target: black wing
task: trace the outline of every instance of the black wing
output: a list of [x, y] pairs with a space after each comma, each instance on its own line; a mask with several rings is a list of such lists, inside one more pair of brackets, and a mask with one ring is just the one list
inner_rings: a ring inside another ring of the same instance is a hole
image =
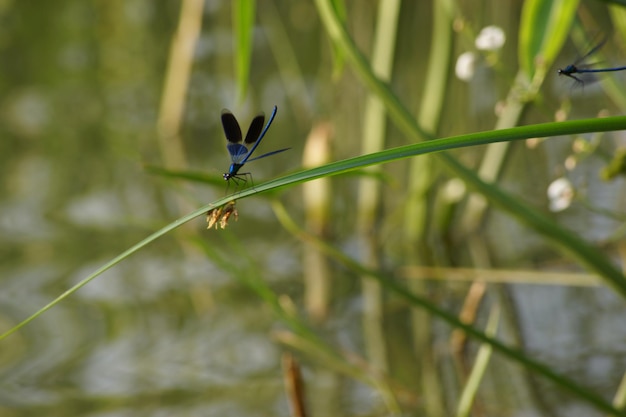
[[221, 119], [223, 128], [227, 141], [231, 143], [237, 143], [241, 142], [242, 138], [242, 133], [239, 124], [236, 119], [234, 115], [227, 109], [222, 109]]
[[248, 145], [254, 143], [258, 140], [261, 132], [263, 128], [264, 120], [264, 114], [258, 114], [252, 121], [249, 128], [244, 141]]

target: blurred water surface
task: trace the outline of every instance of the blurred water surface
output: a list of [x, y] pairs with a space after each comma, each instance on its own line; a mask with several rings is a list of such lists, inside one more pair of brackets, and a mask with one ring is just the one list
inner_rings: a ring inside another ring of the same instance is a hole
[[[34, 312], [111, 258], [183, 214], [176, 203], [180, 198], [196, 208], [223, 194], [225, 186], [188, 186], [147, 173], [143, 164], [160, 165], [156, 126], [170, 44], [177, 24], [180, 2], [59, 0], [54, 2], [6, 1], [0, 4], [0, 295], [0, 324], [5, 330]], [[290, 296], [298, 307], [302, 297], [301, 247], [277, 222], [266, 200], [250, 199], [238, 202], [240, 218], [223, 231], [205, 230], [204, 218], [193, 222], [191, 228], [167, 236], [101, 276], [19, 332], [0, 342], [0, 414], [8, 416], [130, 415], [289, 416], [279, 359], [285, 349], [271, 335], [284, 327], [265, 304], [245, 286], [190, 245], [192, 238], [204, 239], [240, 270], [260, 275], [276, 292]], [[291, 146], [291, 151], [253, 164], [256, 182], [299, 168], [303, 141], [314, 120], [335, 117], [337, 159], [358, 154], [363, 92], [348, 69], [340, 80], [333, 81], [327, 41], [315, 16], [314, 6], [306, 1], [259, 3], [249, 96], [243, 104], [236, 103], [230, 1], [206, 1], [201, 35], [196, 49], [181, 133], [189, 168], [220, 177], [229, 164], [218, 119], [224, 106], [236, 112], [245, 129], [254, 114], [278, 105], [279, 113], [262, 146], [266, 151]], [[611, 290], [598, 287], [550, 287], [522, 284], [508, 287], [522, 341], [529, 353], [610, 398], [626, 366], [625, 304]], [[385, 415], [384, 403], [372, 386], [334, 375], [317, 363], [303, 358], [311, 408], [341, 415]], [[450, 107], [443, 117], [442, 136], [493, 128], [495, 103], [506, 91], [487, 70], [469, 86], [450, 76]], [[537, 152], [517, 144], [502, 183], [535, 205], [547, 207], [545, 188], [559, 173], [551, 171], [569, 150], [570, 141], [549, 141]], [[561, 257], [505, 215], [496, 212], [485, 229], [496, 259], [513, 269], [548, 268]], [[334, 290], [331, 319], [318, 329], [330, 343], [362, 355], [361, 317], [364, 307], [355, 277], [340, 268], [333, 272]], [[411, 59], [400, 60], [395, 88], [410, 106], [415, 104], [427, 63], [423, 59], [429, 40], [415, 36], [414, 27], [431, 27], [428, 6], [404, 5], [397, 54]], [[407, 387], [416, 376], [405, 359], [412, 346], [407, 335], [406, 312], [399, 306], [386, 317], [392, 368], [405, 374]], [[554, 218], [592, 241], [603, 242], [620, 223], [578, 208]], [[349, 252], [353, 247], [354, 180], [337, 179], [336, 241]], [[281, 73], [270, 41], [273, 25], [277, 18], [300, 65], [301, 74]], [[541, 382], [536, 393], [545, 409], [569, 415], [596, 415]], [[368, 50], [376, 9], [373, 1], [350, 9], [350, 18], [357, 40]], [[589, 188], [592, 201], [602, 201], [610, 211], [625, 207], [624, 180]], [[486, 408], [495, 415], [540, 415], [536, 408], [520, 406], [516, 392], [505, 392]], [[481, 17], [503, 26], [513, 39], [519, 4], [509, 8], [497, 6]], [[599, 108], [612, 107], [602, 93], [586, 88], [584, 106], [576, 100], [575, 116], [593, 117]], [[455, 311], [464, 292], [433, 285], [433, 297]], [[552, 108], [571, 88], [558, 79], [548, 86], [544, 105]], [[301, 215], [300, 189], [290, 189], [281, 198], [297, 218]], [[574, 181], [596, 183], [601, 160], [590, 161]], [[448, 330], [435, 324], [435, 344], [446, 357]], [[484, 383], [489, 393], [508, 377], [492, 368]], [[406, 143], [393, 126], [389, 135], [389, 147]], [[244, 253], [231, 253], [229, 239], [240, 239]], [[546, 121], [535, 109], [524, 122]], [[514, 38], [504, 56], [515, 62]], [[423, 398], [410, 398], [418, 410]], [[390, 197], [390, 207], [403, 197]]]

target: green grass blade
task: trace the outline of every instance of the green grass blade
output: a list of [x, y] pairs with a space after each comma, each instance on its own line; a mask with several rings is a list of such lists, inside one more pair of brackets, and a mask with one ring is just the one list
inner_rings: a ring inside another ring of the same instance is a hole
[[553, 63], [568, 35], [578, 7], [579, 0], [527, 0], [524, 4], [519, 32], [519, 45], [518, 49], [520, 65], [530, 81], [536, 76], [542, 81], [547, 70]]
[[[485, 343], [480, 346], [473, 366], [464, 388], [461, 394], [457, 408], [457, 417], [467, 417], [471, 415], [471, 407], [477, 394], [480, 383], [485, 373], [491, 358], [493, 349], [491, 345]], [[488, 337], [495, 337], [500, 319], [500, 307], [496, 305], [492, 307], [485, 332]]]
[[239, 88], [238, 93], [238, 101], [242, 102], [247, 92], [247, 87], [249, 83], [249, 78], [251, 62], [253, 41], [253, 35], [255, 20], [256, 0], [235, 0], [233, 3], [233, 26], [235, 30], [235, 59], [236, 77]]
[[[263, 183], [217, 200], [198, 209], [176, 220], [125, 251], [82, 280], [44, 307], [11, 329], [0, 335], [0, 341], [19, 329], [85, 285], [93, 279], [158, 238], [212, 209], [237, 199], [323, 177], [343, 174], [369, 166], [389, 162], [420, 155], [465, 147], [504, 141], [592, 132], [619, 130], [626, 130], [626, 116], [620, 116], [601, 119], [588, 119], [573, 121], [543, 124], [464, 135], [408, 145], [332, 163], [319, 167], [295, 173]], [[626, 296], [626, 278], [595, 249], [565, 230], [558, 228], [553, 222], [526, 206], [522, 206], [508, 195], [481, 181], [475, 176], [469, 176], [474, 180], [469, 184], [482, 192], [487, 193], [500, 205], [510, 210], [516, 210], [514, 213], [548, 236], [554, 233], [558, 239], [563, 239], [575, 253], [582, 253], [592, 269], [604, 276], [606, 281], [614, 285], [622, 294]], [[460, 165], [455, 168], [462, 174], [470, 170]]]

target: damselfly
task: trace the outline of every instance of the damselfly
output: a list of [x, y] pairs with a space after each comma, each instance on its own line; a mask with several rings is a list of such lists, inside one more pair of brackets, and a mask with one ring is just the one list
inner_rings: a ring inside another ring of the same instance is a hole
[[579, 76], [573, 75], [576, 74], [593, 73], [612, 72], [626, 70], [626, 66], [619, 67], [605, 68], [587, 68], [580, 66], [580, 63], [595, 53], [603, 46], [607, 39], [606, 38], [594, 47], [585, 55], [572, 64], [571, 64], [564, 68], [556, 70], [559, 75], [564, 75], [573, 79], [578, 83], [584, 84], [584, 82]]
[[254, 158], [249, 159], [262, 140], [270, 126], [277, 112], [277, 107], [274, 106], [272, 113], [265, 127], [263, 129], [264, 118], [264, 114], [257, 115], [252, 121], [242, 144], [242, 132], [238, 122], [234, 115], [228, 110], [224, 109], [221, 115], [221, 119], [224, 131], [227, 141], [227, 147], [231, 160], [231, 164], [228, 171], [222, 175], [225, 181], [232, 180], [236, 182], [240, 180], [245, 181], [245, 176], [251, 173], [239, 173], [239, 170], [248, 162], [266, 157], [290, 149], [286, 148], [270, 152]]

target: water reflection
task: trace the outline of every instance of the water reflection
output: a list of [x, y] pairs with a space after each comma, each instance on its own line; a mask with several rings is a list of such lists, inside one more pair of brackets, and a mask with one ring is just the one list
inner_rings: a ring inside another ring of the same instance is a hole
[[[179, 4], [136, 1], [93, 3], [63, 0], [52, 3], [3, 2], [0, 11], [7, 20], [0, 31], [2, 79], [0, 101], [0, 174], [0, 322], [5, 330], [54, 299], [107, 261], [180, 215], [180, 199], [197, 208], [225, 192], [222, 188], [190, 187], [144, 172], [143, 163], [161, 164], [156, 123], [170, 42], [174, 36]], [[205, 230], [204, 218], [165, 237], [93, 281], [0, 344], [0, 410], [8, 415], [180, 415], [251, 416], [288, 414], [279, 360], [285, 347], [272, 336], [288, 327], [245, 279], [255, 272], [275, 295], [290, 297], [294, 311], [307, 319], [302, 309], [301, 252], [307, 248], [280, 227], [268, 203], [261, 198], [238, 201], [240, 220], [225, 230]], [[274, 17], [288, 36], [276, 36], [264, 19], [254, 30], [253, 72], [248, 100], [238, 108], [250, 114], [277, 103], [283, 110], [271, 130], [275, 147], [293, 146], [295, 156], [313, 120], [327, 114], [337, 124], [336, 159], [360, 154], [363, 90], [349, 70], [343, 79], [333, 78], [328, 43], [308, 2], [281, 3]], [[608, 397], [620, 380], [624, 362], [624, 302], [609, 290], [517, 285], [509, 287], [512, 329], [520, 329], [522, 345], [533, 355]], [[207, 2], [201, 37], [197, 46], [179, 134], [190, 168], [212, 173], [220, 180], [226, 156], [218, 111], [236, 102], [230, 2]], [[438, 321], [429, 322], [426, 343], [433, 348], [432, 366], [440, 380], [428, 374], [411, 325], [411, 313], [403, 302], [385, 295], [385, 308], [380, 317], [391, 368], [376, 375], [397, 390], [398, 404], [418, 415], [426, 409], [422, 381], [443, 381], [440, 392], [452, 411], [465, 379], [449, 346], [450, 328]], [[579, 413], [599, 415], [544, 382], [530, 380], [502, 358], [488, 373], [482, 407], [495, 415]], [[336, 371], [327, 363], [300, 351], [310, 407], [321, 415], [384, 415], [389, 412], [379, 387]], [[348, 363], [370, 376], [361, 320], [367, 307], [354, 274], [332, 263], [331, 319], [312, 329]], [[468, 90], [451, 81], [449, 107], [441, 125], [444, 134], [493, 128], [495, 102], [505, 97], [500, 68], [485, 71]], [[542, 143], [534, 153], [518, 148], [510, 157], [502, 184], [539, 208], [545, 203], [545, 190], [572, 145], [562, 139]], [[535, 235], [496, 211], [482, 232], [495, 263], [544, 269], [546, 260], [563, 259]], [[423, 58], [430, 39], [408, 31], [428, 26], [430, 17], [416, 1], [402, 17], [411, 23], [401, 30], [397, 74], [391, 86], [410, 104], [420, 96], [428, 62]], [[388, 193], [380, 216], [382, 267], [389, 271], [415, 260], [399, 259], [401, 240], [406, 167], [399, 163], [389, 167], [390, 176], [382, 179]], [[327, 240], [353, 256], [355, 179], [334, 178], [333, 227]], [[428, 255], [445, 264], [465, 264], [467, 248], [455, 246], [455, 227], [438, 223], [453, 222], [454, 213], [445, 213], [425, 238]], [[620, 223], [579, 207], [554, 219], [594, 242], [608, 241]], [[425, 284], [428, 296], [450, 311], [458, 311], [468, 288], [463, 283]], [[589, 200], [619, 212], [625, 182], [589, 187]], [[376, 11], [368, 5], [357, 9], [349, 22], [361, 44], [373, 36], [368, 25]], [[296, 156], [290, 161], [255, 165], [255, 180], [263, 180], [298, 167]], [[604, 162], [598, 157], [571, 176], [574, 181], [592, 182]], [[575, 105], [575, 116], [591, 115], [607, 101], [594, 86], [587, 107]], [[282, 195], [294, 217], [302, 217], [299, 190], [289, 190]], [[226, 261], [218, 266], [193, 244], [204, 241]], [[389, 147], [407, 142], [396, 127], [388, 129]], [[515, 63], [516, 50], [512, 46], [504, 62]], [[544, 120], [545, 108], [525, 121]], [[476, 322], [481, 325], [487, 313], [479, 309]], [[541, 106], [557, 107], [547, 95]], [[468, 161], [483, 148], [464, 153]], [[471, 359], [477, 344], [470, 343], [467, 355]], [[502, 20], [518, 22], [518, 14]]]

